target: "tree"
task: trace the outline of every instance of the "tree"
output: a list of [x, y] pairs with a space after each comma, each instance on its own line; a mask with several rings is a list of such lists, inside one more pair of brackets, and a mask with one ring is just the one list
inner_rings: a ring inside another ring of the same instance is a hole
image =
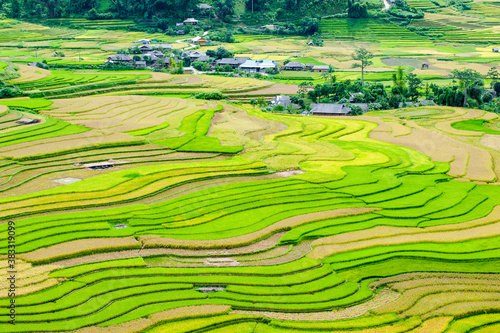
[[216, 14], [218, 18], [225, 22], [229, 22], [229, 21], [231, 17], [234, 13], [234, 0], [218, 0], [214, 2], [215, 15]]
[[408, 83], [408, 96], [411, 100], [415, 102], [417, 101], [420, 94], [418, 90], [419, 89], [421, 88], [422, 84], [422, 79], [418, 78], [416, 74], [411, 73], [406, 76]]
[[397, 72], [392, 75], [393, 87], [393, 92], [400, 95], [404, 95], [405, 93], [406, 85], [404, 73], [402, 66], [399, 66]]
[[254, 109], [255, 107], [258, 103], [256, 99], [252, 99], [248, 102], [253, 106]]
[[368, 13], [367, 6], [365, 3], [355, 2], [353, 2], [350, 0], [348, 2], [348, 18], [367, 18], [369, 17]]
[[360, 62], [353, 65], [353, 68], [361, 68], [362, 74], [362, 86], [364, 86], [364, 68], [370, 66], [373, 62], [369, 59], [373, 58], [373, 54], [369, 51], [362, 47], [356, 49], [355, 53], [352, 54], [352, 58], [355, 60]]
[[492, 67], [488, 72], [486, 76], [487, 78], [492, 79], [491, 86], [493, 88], [495, 83], [500, 80], [500, 74], [498, 71], [496, 67]]
[[469, 86], [477, 81], [482, 79], [482, 77], [480, 73], [479, 73], [475, 70], [467, 68], [461, 71], [456, 69], [452, 71], [454, 78], [459, 80], [463, 85], [464, 89], [464, 94], [463, 107], [467, 107], [467, 93]]

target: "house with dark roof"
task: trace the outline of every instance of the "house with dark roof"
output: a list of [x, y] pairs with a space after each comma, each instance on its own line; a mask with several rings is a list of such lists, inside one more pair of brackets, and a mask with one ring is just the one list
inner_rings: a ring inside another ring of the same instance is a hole
[[422, 63], [421, 67], [422, 71], [424, 69], [429, 69], [430, 65], [429, 63], [425, 62], [423, 63]]
[[150, 40], [148, 39], [141, 39], [139, 40], [134, 42], [134, 43], [139, 44], [149, 44], [150, 42]]
[[350, 110], [344, 108], [343, 104], [323, 103], [319, 103], [317, 104], [311, 104], [312, 109], [311, 112], [313, 115], [334, 116], [343, 116], [348, 115], [348, 114]]
[[305, 66], [304, 64], [297, 62], [288, 62], [284, 67], [285, 70], [301, 71], [304, 70]]
[[178, 30], [177, 33], [177, 35], [185, 35], [185, 31], [183, 30]]
[[198, 20], [197, 20], [193, 18], [188, 18], [182, 22], [185, 24], [189, 24], [196, 25], [198, 24]]
[[307, 70], [311, 70], [313, 69], [315, 65], [311, 63], [307, 63], [306, 65], [305, 63], [305, 67]]
[[160, 44], [159, 46], [158, 44], [158, 49], [162, 49], [165, 50], [169, 49], [173, 49], [173, 46], [170, 44]]
[[236, 69], [237, 68], [248, 60], [250, 60], [250, 58], [246, 57], [237, 57], [233, 58], [223, 58], [219, 60], [216, 61], [216, 64], [220, 66], [230, 65], [233, 69]]
[[200, 61], [208, 61], [209, 59], [209, 57], [203, 52], [195, 50], [190, 50], [190, 51], [182, 53], [182, 57], [188, 57], [193, 61], [199, 60]]
[[178, 22], [180, 23], [176, 23], [176, 27], [180, 27], [184, 26], [184, 23], [182, 22]]
[[146, 61], [136, 61], [134, 65], [135, 68], [138, 69], [145, 69], [146, 67]]
[[117, 54], [108, 57], [107, 62], [114, 63], [118, 63], [131, 64], [133, 63], [133, 59], [128, 55], [124, 54]]
[[140, 51], [144, 53], [149, 52], [153, 50], [153, 47], [151, 45], [147, 44], [144, 44], [138, 47]]

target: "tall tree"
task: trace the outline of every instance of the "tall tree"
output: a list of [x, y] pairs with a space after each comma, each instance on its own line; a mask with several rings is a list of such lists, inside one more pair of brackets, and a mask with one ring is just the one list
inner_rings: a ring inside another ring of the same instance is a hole
[[406, 76], [408, 84], [408, 96], [411, 100], [415, 102], [417, 101], [420, 94], [419, 91], [422, 85], [422, 80], [415, 75], [417, 74], [411, 73]]
[[471, 85], [477, 81], [482, 79], [482, 77], [480, 73], [479, 73], [475, 70], [467, 68], [461, 71], [456, 69], [452, 71], [454, 78], [459, 80], [463, 85], [464, 89], [464, 94], [463, 107], [467, 107], [467, 95], [468, 89]]
[[405, 91], [406, 85], [406, 83], [404, 73], [402, 66], [399, 66], [397, 72], [392, 75], [392, 79], [394, 88], [396, 88], [393, 91], [398, 94], [403, 95]]
[[353, 68], [361, 68], [362, 74], [362, 86], [364, 86], [364, 71], [365, 67], [367, 67], [373, 64], [373, 62], [369, 59], [373, 58], [373, 54], [369, 51], [362, 47], [356, 49], [355, 53], [352, 54], [352, 58], [357, 61], [359, 61], [360, 62], [355, 64], [354, 63]]
[[493, 88], [495, 84], [500, 78], [500, 73], [498, 72], [497, 67], [492, 67], [488, 72], [486, 76], [487, 78], [492, 79], [491, 86]]

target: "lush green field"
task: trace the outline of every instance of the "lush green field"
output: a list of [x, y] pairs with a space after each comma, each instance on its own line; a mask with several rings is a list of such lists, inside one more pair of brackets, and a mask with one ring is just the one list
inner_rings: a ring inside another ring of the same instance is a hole
[[[268, 114], [243, 106], [168, 97], [112, 96], [65, 99], [5, 101], [0, 123], [6, 143], [0, 146], [2, 187], [0, 209], [3, 220], [15, 221], [17, 262], [20, 272], [16, 307], [16, 326], [7, 323], [6, 313], [1, 328], [4, 332], [97, 330], [123, 327], [141, 331], [224, 331], [299, 332], [356, 330], [396, 332], [420, 329], [438, 333], [432, 328], [466, 330], [496, 322], [500, 243], [497, 176], [498, 151], [485, 143], [482, 136], [490, 133], [470, 126], [498, 122], [495, 115], [476, 110], [436, 107], [373, 113], [361, 118], [329, 118]], [[114, 161], [114, 168], [93, 170], [82, 168], [86, 163]], [[23, 126], [15, 122], [23, 116], [43, 119], [39, 123]], [[115, 137], [115, 141], [84, 144], [103, 135]], [[9, 224], [0, 224], [0, 238], [7, 243]], [[7, 309], [10, 299], [0, 297], [0, 308]], [[64, 179], [79, 180], [66, 186], [55, 181]], [[424, 136], [433, 141], [418, 145]], [[39, 112], [26, 113], [15, 107]], [[0, 248], [6, 256], [8, 247]]]

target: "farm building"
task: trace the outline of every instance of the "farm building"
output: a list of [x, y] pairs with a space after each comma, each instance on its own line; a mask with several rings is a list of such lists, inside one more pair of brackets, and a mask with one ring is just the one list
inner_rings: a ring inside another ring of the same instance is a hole
[[135, 68], [138, 69], [145, 69], [146, 67], [146, 61], [136, 61], [134, 65]]
[[311, 41], [310, 40], [307, 44], [307, 45], [312, 46], [315, 44]]
[[134, 42], [134, 43], [139, 44], [149, 44], [150, 42], [150, 40], [148, 39], [141, 39], [139, 40]]
[[216, 61], [216, 64], [220, 66], [230, 65], [233, 69], [237, 68], [248, 60], [250, 60], [250, 58], [246, 57], [236, 57], [234, 58], [223, 58], [219, 60]]
[[315, 65], [311, 63], [307, 63], [309, 64], [305, 64], [305, 68], [308, 70], [312, 70], [313, 69]]
[[159, 46], [158, 44], [158, 49], [168, 50], [169, 49], [173, 49], [173, 46], [170, 44], [160, 44]]
[[149, 52], [153, 50], [153, 47], [151, 45], [147, 44], [144, 44], [138, 47], [141, 52], [146, 53], [144, 52]]
[[[363, 112], [367, 112], [369, 111], [368, 104], [366, 103], [352, 103], [349, 105], [354, 106], [356, 106], [361, 108]], [[350, 111], [351, 109], [347, 106], [344, 105], [344, 108], [348, 109]]]
[[197, 20], [193, 18], [188, 18], [182, 22], [185, 24], [189, 24], [196, 25], [198, 24], [198, 20]]
[[357, 96], [363, 96], [365, 95], [361, 92], [357, 92], [355, 93], [349, 93], [350, 96], [349, 101], [352, 102], [354, 101], [356, 95]]
[[426, 62], [421, 65], [421, 69], [429, 69], [430, 65], [430, 64]]
[[287, 106], [292, 104], [290, 97], [291, 96], [285, 95], [278, 95], [270, 100], [271, 107], [272, 106], [281, 105], [285, 107], [286, 108]]
[[183, 30], [178, 30], [177, 33], [177, 35], [185, 35], [185, 31]]
[[247, 61], [240, 65], [240, 69], [247, 72], [265, 72], [266, 69], [272, 69], [276, 68], [277, 65], [278, 64], [270, 60], [247, 60]]
[[272, 31], [277, 29], [279, 27], [275, 25], [270, 24], [272, 25], [266, 25], [259, 27], [263, 30], [267, 29]]
[[27, 63], [27, 66], [37, 67], [46, 68], [47, 66], [47, 65], [41, 62], [29, 62], [31, 63]]
[[317, 72], [321, 73], [324, 72], [328, 72], [329, 70], [329, 66], [323, 65], [315, 65], [312, 69], [313, 72]]
[[156, 62], [158, 60], [162, 58], [160, 57], [159, 57], [152, 53], [147, 53], [142, 56], [142, 58], [143, 60], [148, 59], [148, 61], [152, 62]]
[[285, 70], [301, 71], [304, 70], [305, 66], [304, 64], [297, 62], [288, 62], [284, 67]]
[[17, 120], [16, 123], [24, 125], [39, 123], [40, 121], [40, 119], [36, 119], [28, 118], [24, 116]]
[[425, 100], [421, 99], [423, 100], [418, 100], [418, 102], [411, 102], [409, 101], [404, 103], [402, 102], [399, 103], [398, 107], [400, 108], [405, 107], [405, 105], [409, 107], [416, 106], [421, 106], [419, 105], [425, 106], [429, 106], [434, 105], [434, 101], [432, 100]]
[[158, 50], [155, 50], [150, 53], [152, 54], [159, 58], [163, 58], [164, 57], [164, 53]]
[[114, 63], [123, 63], [130, 64], [134, 61], [133, 60], [129, 55], [123, 54], [118, 54], [108, 57], [107, 62]]
[[[167, 68], [170, 66], [170, 58], [166, 57], [167, 58], [163, 58], [155, 62], [152, 66], [157, 69], [160, 69], [164, 67]], [[175, 61], [177, 62], [180, 60], [176, 58]]]
[[200, 51], [190, 50], [192, 51], [184, 52], [183, 52], [181, 56], [184, 57], [189, 57], [192, 62], [194, 61], [198, 61], [205, 62], [210, 60], [210, 57], [209, 57], [204, 53]]
[[198, 7], [199, 8], [202, 10], [209, 10], [213, 8], [211, 5], [207, 4], [206, 4], [202, 3], [204, 4], [199, 4]]
[[499, 52], [499, 48], [493, 48], [492, 50], [493, 52], [498, 53]]
[[183, 70], [185, 74], [194, 74], [194, 68], [192, 67], [184, 67]]
[[314, 115], [335, 116], [344, 116], [349, 114], [350, 110], [349, 108], [345, 108], [343, 104], [321, 103], [317, 103], [319, 104], [311, 104], [312, 109], [311, 112]]
[[180, 27], [184, 26], [184, 23], [182, 22], [178, 23], [176, 23], [176, 27]]
[[198, 37], [193, 38], [192, 41], [194, 44], [201, 45], [207, 45], [208, 43], [208, 41], [203, 37], [198, 36]]

